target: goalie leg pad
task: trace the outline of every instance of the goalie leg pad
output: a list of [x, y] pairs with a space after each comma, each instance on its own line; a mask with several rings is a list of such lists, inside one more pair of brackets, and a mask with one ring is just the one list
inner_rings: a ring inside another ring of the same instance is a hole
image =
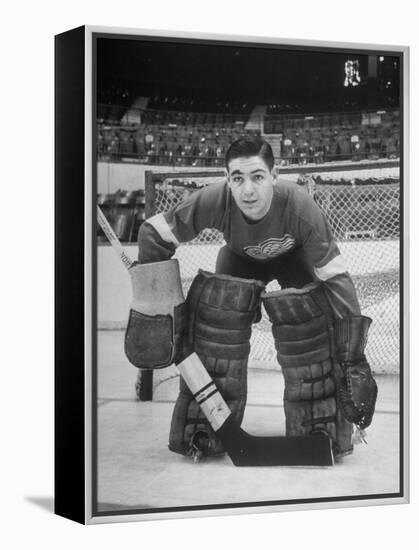
[[334, 372], [334, 363], [332, 358], [333, 326], [332, 314], [329, 308], [320, 284], [311, 284], [299, 290], [294, 289], [265, 293], [262, 297], [265, 308], [273, 325], [272, 329], [276, 347], [278, 361], [282, 368], [285, 382], [284, 405], [286, 420], [286, 433], [290, 436], [300, 436], [324, 431], [332, 438], [335, 456], [341, 456], [352, 452], [352, 424], [344, 419], [341, 410], [337, 405]]
[[[187, 342], [185, 350], [188, 354], [194, 352], [198, 355], [230, 409], [236, 422], [240, 425], [243, 417], [247, 395], [247, 366], [250, 349], [251, 328], [260, 300], [260, 296], [264, 286], [261, 282], [254, 280], [247, 280], [225, 275], [216, 275], [200, 270], [191, 286], [186, 300], [188, 321]], [[193, 454], [197, 439], [207, 441], [208, 447], [204, 454], [215, 455], [224, 452], [224, 448], [199, 407], [184, 381], [180, 378], [180, 390], [173, 413], [168, 447], [173, 451], [186, 455]]]
[[183, 336], [186, 325], [186, 308], [181, 283], [178, 261], [173, 259], [163, 262], [144, 264], [134, 264], [129, 270], [131, 277], [133, 296], [128, 322], [125, 334], [125, 353], [129, 361], [138, 368], [163, 368], [183, 359]]

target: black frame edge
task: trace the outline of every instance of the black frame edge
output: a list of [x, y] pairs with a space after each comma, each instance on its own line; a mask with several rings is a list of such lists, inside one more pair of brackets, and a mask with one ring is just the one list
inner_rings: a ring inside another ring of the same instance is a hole
[[80, 27], [55, 36], [55, 382], [54, 386], [55, 424], [55, 474], [54, 479], [55, 501], [54, 510], [57, 515], [85, 524], [85, 404], [84, 356], [85, 306], [84, 276], [85, 222], [84, 216], [85, 164], [85, 27]]

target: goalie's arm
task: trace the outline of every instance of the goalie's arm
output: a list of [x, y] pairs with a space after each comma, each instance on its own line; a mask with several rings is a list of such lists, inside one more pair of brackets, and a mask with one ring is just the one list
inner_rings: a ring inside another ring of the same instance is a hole
[[300, 217], [298, 226], [301, 237], [305, 260], [317, 280], [322, 281], [327, 298], [336, 319], [352, 315], [360, 315], [360, 307], [356, 291], [345, 261], [339, 249], [330, 226], [324, 214], [309, 196], [303, 196], [303, 205], [305, 206], [304, 215]]
[[[147, 221], [141, 225], [138, 236], [138, 261], [142, 264], [163, 261], [171, 259], [174, 254], [179, 243], [173, 238], [164, 237], [155, 226], [154, 224]], [[152, 218], [149, 220], [152, 222]]]
[[180, 243], [192, 240], [205, 228], [213, 228], [223, 231], [227, 201], [227, 184], [217, 182], [194, 192], [180, 203], [166, 212], [157, 214], [147, 219], [140, 228], [138, 238], [139, 254], [138, 258], [141, 263], [146, 263], [167, 260], [172, 257]]
[[359, 315], [361, 314], [360, 307], [354, 284], [348, 272], [345, 271], [323, 281], [323, 288], [334, 315], [337, 320], [348, 316]]
[[[372, 421], [377, 395], [377, 386], [364, 352], [371, 319], [362, 315], [360, 306], [354, 285], [325, 216], [315, 204], [307, 210], [308, 214], [299, 224], [304, 238], [303, 246], [308, 264], [312, 266], [315, 277], [321, 281], [327, 301], [332, 311], [335, 337], [334, 354], [336, 361], [334, 365], [335, 381], [337, 388], [338, 400], [346, 420], [357, 425], [359, 429], [365, 429]], [[310, 201], [307, 196], [304, 201]]]

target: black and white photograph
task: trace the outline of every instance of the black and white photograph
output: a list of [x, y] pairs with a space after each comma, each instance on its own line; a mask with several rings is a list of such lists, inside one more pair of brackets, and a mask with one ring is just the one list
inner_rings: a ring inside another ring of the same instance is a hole
[[59, 3], [18, 1], [3, 8], [1, 101], [2, 107], [3, 256], [2, 273], [2, 548], [55, 550], [97, 549], [219, 549], [390, 550], [415, 546], [418, 511], [418, 354], [419, 288], [416, 282], [419, 253], [418, 194], [419, 48], [415, 4], [404, 0], [389, 5], [376, 0], [279, 2], [162, 0], [152, 3], [132, 0]]
[[91, 505], [93, 519], [169, 517], [173, 514], [207, 515], [246, 511], [301, 509], [402, 501], [406, 493], [406, 368], [403, 338], [403, 229], [406, 48], [218, 36], [194, 36], [99, 30], [92, 32], [91, 81], [92, 242]]

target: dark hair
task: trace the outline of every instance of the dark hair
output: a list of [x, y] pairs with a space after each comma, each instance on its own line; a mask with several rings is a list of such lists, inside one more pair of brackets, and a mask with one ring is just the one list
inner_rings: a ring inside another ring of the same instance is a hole
[[271, 146], [266, 140], [259, 136], [249, 137], [240, 138], [232, 143], [229, 147], [226, 153], [225, 160], [226, 167], [228, 170], [228, 165], [233, 159], [246, 157], [257, 156], [262, 158], [270, 170], [272, 170], [274, 166], [274, 158]]

